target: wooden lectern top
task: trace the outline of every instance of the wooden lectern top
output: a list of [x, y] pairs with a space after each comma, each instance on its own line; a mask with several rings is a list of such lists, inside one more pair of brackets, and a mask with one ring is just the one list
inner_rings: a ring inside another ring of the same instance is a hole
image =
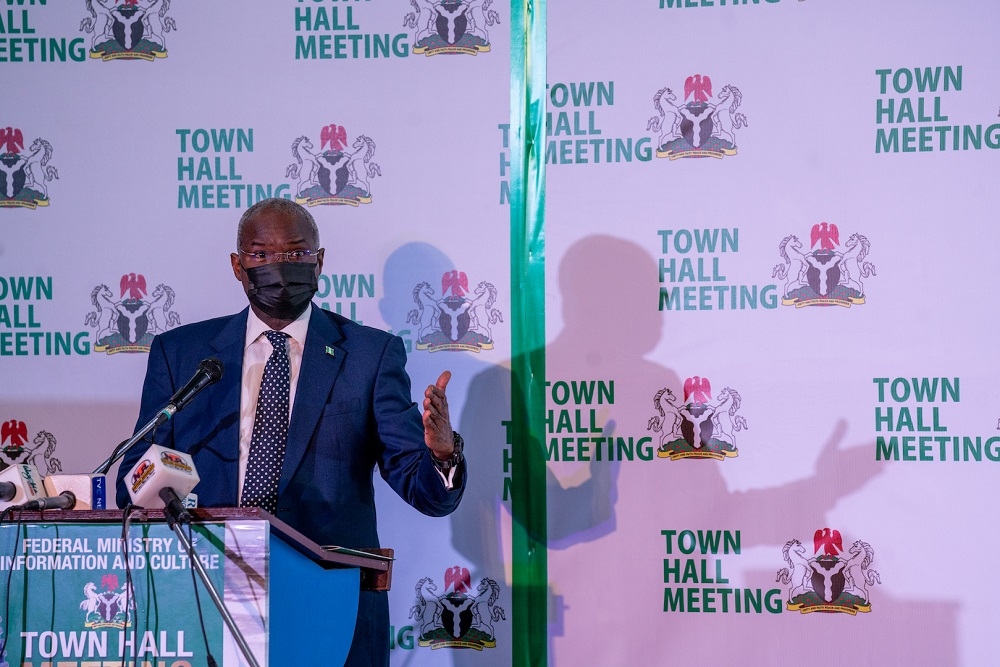
[[[336, 546], [321, 546], [276, 517], [259, 508], [197, 508], [190, 511], [196, 523], [215, 522], [244, 519], [268, 520], [272, 532], [289, 545], [322, 567], [330, 568], [356, 567], [361, 569], [361, 590], [386, 591], [390, 588], [394, 550], [388, 548], [376, 549], [346, 549]], [[90, 523], [122, 523], [124, 510], [84, 510], [78, 511], [56, 510], [19, 512], [19, 519], [23, 521], [48, 521]], [[162, 509], [137, 509], [132, 512], [133, 521], [148, 522], [161, 522], [165, 520]]]

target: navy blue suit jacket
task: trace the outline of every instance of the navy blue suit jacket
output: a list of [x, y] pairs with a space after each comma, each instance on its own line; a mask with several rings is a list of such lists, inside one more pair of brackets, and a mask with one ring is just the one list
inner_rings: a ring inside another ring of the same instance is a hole
[[[427, 515], [443, 516], [457, 508], [465, 486], [464, 466], [456, 471], [454, 490], [446, 490], [424, 441], [419, 407], [411, 400], [405, 350], [399, 338], [313, 306], [289, 427], [287, 448], [279, 484], [277, 517], [319, 544], [353, 547], [379, 547], [372, 477], [374, 467], [403, 500]], [[202, 358], [217, 357], [225, 367], [222, 379], [208, 387], [155, 433], [156, 443], [192, 454], [201, 480], [194, 490], [200, 507], [237, 506], [240, 397], [247, 312], [179, 327], [156, 337], [152, 342], [137, 428], [147, 423], [192, 376]], [[117, 500], [120, 507], [129, 502], [123, 476], [146, 451], [140, 443], [123, 458], [118, 475]]]

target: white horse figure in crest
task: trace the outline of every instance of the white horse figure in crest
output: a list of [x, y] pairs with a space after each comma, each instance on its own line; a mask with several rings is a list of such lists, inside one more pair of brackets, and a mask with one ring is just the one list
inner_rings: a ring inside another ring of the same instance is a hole
[[495, 632], [493, 623], [502, 620], [506, 620], [505, 613], [502, 607], [493, 606], [499, 596], [499, 585], [491, 579], [483, 578], [477, 588], [478, 593], [474, 600], [472, 626], [483, 630], [489, 638], [495, 638]]
[[[726, 85], [719, 92], [718, 101], [714, 106], [711, 112], [713, 126], [712, 135], [727, 141], [735, 148], [736, 142], [734, 129], [749, 126], [746, 117], [742, 112], [737, 112], [742, 100], [742, 93], [736, 86]], [[727, 109], [724, 103], [731, 99], [732, 100]]]
[[[27, 462], [31, 463], [39, 471], [46, 471], [44, 475], [49, 475], [63, 471], [61, 460], [53, 457], [56, 445], [56, 438], [49, 432], [42, 430], [34, 438], [32, 443], [36, 446], [30, 450]], [[45, 448], [43, 452], [39, 451], [44, 444]]]
[[873, 548], [864, 541], [856, 540], [849, 550], [851, 557], [846, 560], [845, 579], [845, 592], [850, 592], [859, 596], [866, 602], [870, 601], [868, 587], [881, 582], [879, 573], [875, 570], [869, 568], [874, 556]]
[[443, 607], [436, 594], [437, 588], [433, 581], [428, 577], [424, 577], [415, 585], [416, 597], [415, 604], [410, 608], [409, 618], [416, 620], [420, 623], [420, 631], [418, 636], [423, 637], [439, 627], [442, 627], [441, 618]]
[[729, 387], [725, 387], [718, 395], [719, 403], [716, 409], [714, 419], [714, 425], [719, 434], [723, 436], [735, 448], [735, 433], [748, 428], [745, 418], [737, 413], [741, 405], [741, 396], [737, 391]]
[[[96, 309], [87, 315], [84, 323], [98, 329], [96, 340], [100, 341], [104, 338], [118, 333], [119, 304], [113, 301], [113, 293], [107, 285], [101, 284], [92, 289], [91, 300]], [[102, 325], [102, 317], [104, 320]]]
[[790, 604], [797, 596], [812, 590], [811, 581], [813, 570], [809, 561], [806, 557], [807, 549], [798, 539], [792, 539], [785, 544], [782, 550], [782, 554], [788, 566], [778, 571], [776, 581], [791, 586], [788, 592], [788, 600]]
[[683, 420], [679, 413], [680, 408], [674, 404], [676, 397], [669, 388], [664, 387], [654, 396], [653, 404], [659, 415], [651, 417], [646, 429], [660, 433], [660, 440], [659, 449], [664, 450], [668, 439], [677, 438], [681, 436], [680, 426]]
[[796, 235], [790, 235], [785, 237], [779, 245], [779, 252], [786, 263], [776, 264], [771, 275], [785, 281], [783, 296], [787, 297], [796, 288], [808, 285], [807, 274], [809, 263], [806, 257], [801, 250], [803, 245]]
[[146, 311], [149, 331], [156, 333], [170, 326], [176, 326], [181, 323], [179, 315], [171, 310], [175, 299], [175, 293], [169, 286], [160, 283], [153, 291]]
[[286, 177], [299, 181], [295, 193], [300, 196], [304, 190], [320, 184], [316, 177], [320, 166], [317, 155], [313, 150], [314, 146], [307, 136], [300, 136], [292, 143], [291, 150], [296, 162], [289, 165], [286, 169]]
[[843, 254], [840, 264], [843, 270], [842, 281], [846, 286], [855, 288], [860, 296], [864, 296], [864, 288], [861, 279], [876, 275], [875, 266], [872, 262], [865, 260], [870, 248], [870, 243], [866, 237], [854, 232], [845, 243], [846, 250]]
[[437, 13], [434, 7], [434, 3], [429, 0], [420, 0], [424, 5], [427, 12], [426, 19], [422, 28], [419, 27], [420, 21], [421, 7], [416, 0], [410, 0], [410, 4], [414, 8], [415, 12], [408, 13], [404, 18], [404, 27], [418, 29], [414, 36], [414, 44], [419, 44], [420, 41], [432, 35], [436, 32], [435, 22]]
[[[166, 15], [169, 10], [171, 0], [153, 0], [147, 7], [147, 12], [144, 22], [147, 38], [151, 41], [161, 46], [163, 52], [166, 52], [165, 33], [177, 29], [176, 24], [173, 18]], [[163, 2], [158, 12], [149, 12], [153, 7], [160, 2]]]
[[355, 151], [348, 156], [348, 168], [350, 176], [348, 182], [363, 191], [366, 195], [370, 195], [370, 188], [369, 179], [381, 175], [380, 165], [370, 161], [375, 151], [375, 144], [373, 140], [365, 135], [360, 135], [353, 144]]
[[[470, 319], [469, 330], [478, 332], [485, 336], [487, 340], [492, 340], [491, 325], [504, 321], [500, 310], [493, 307], [497, 297], [497, 291], [494, 285], [486, 281], [481, 281], [474, 290], [476, 298], [472, 300], [472, 305], [469, 311]], [[487, 296], [485, 303], [481, 301]]]
[[103, 602], [97, 591], [96, 585], [91, 581], [84, 586], [84, 594], [86, 599], [80, 603], [80, 609], [84, 610], [87, 615], [94, 614], [99, 614], [99, 610]]
[[[91, 18], [86, 18], [81, 21], [79, 31], [93, 33], [91, 51], [96, 51], [97, 45], [113, 38], [110, 32], [111, 27], [114, 22], [110, 12], [114, 8], [114, 4], [105, 0], [86, 0], [86, 9], [91, 13]], [[100, 12], [96, 11], [94, 5], [95, 1]]]
[[681, 119], [681, 114], [676, 104], [676, 94], [668, 87], [663, 87], [654, 95], [653, 104], [659, 115], [650, 117], [646, 128], [660, 134], [656, 144], [657, 148], [661, 148], [671, 141], [681, 137], [680, 127]]
[[441, 299], [435, 299], [435, 292], [428, 282], [424, 281], [415, 286], [413, 293], [413, 300], [417, 304], [417, 308], [410, 311], [407, 316], [407, 323], [418, 325], [417, 340], [421, 340], [428, 334], [438, 329]]
[[[38, 137], [30, 146], [31, 153], [25, 157], [24, 169], [26, 176], [25, 186], [42, 193], [45, 199], [48, 199], [47, 182], [59, 178], [57, 169], [49, 164], [53, 150], [51, 144], [45, 140]], [[37, 157], [41, 153], [41, 158]]]
[[498, 12], [489, 8], [494, 0], [467, 0], [469, 7], [467, 14], [469, 20], [467, 31], [469, 34], [480, 37], [486, 45], [490, 45], [489, 35], [487, 30], [487, 26], [496, 25], [500, 23], [500, 16]]
[[131, 615], [131, 611], [136, 608], [136, 601], [133, 589], [127, 580], [122, 585], [120, 591], [118, 591], [108, 603], [109, 615], [114, 604], [127, 621]]

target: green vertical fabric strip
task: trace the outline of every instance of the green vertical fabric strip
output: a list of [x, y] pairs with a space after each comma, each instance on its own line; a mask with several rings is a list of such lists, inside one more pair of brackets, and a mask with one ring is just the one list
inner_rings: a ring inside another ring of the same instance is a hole
[[546, 38], [545, 0], [511, 0], [511, 124], [509, 133], [511, 150], [510, 224], [512, 319], [511, 417], [512, 423], [513, 601], [513, 665], [545, 665], [548, 661], [548, 600], [545, 423], [545, 270], [544, 254]]

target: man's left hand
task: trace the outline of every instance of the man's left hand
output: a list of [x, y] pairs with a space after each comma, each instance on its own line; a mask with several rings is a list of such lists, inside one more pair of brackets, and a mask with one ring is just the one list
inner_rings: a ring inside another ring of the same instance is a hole
[[425, 444], [429, 447], [436, 458], [443, 461], [451, 457], [454, 451], [454, 436], [451, 424], [446, 391], [447, 385], [451, 378], [451, 372], [446, 370], [440, 376], [434, 385], [429, 385], [425, 391], [425, 398], [423, 402], [423, 420]]

